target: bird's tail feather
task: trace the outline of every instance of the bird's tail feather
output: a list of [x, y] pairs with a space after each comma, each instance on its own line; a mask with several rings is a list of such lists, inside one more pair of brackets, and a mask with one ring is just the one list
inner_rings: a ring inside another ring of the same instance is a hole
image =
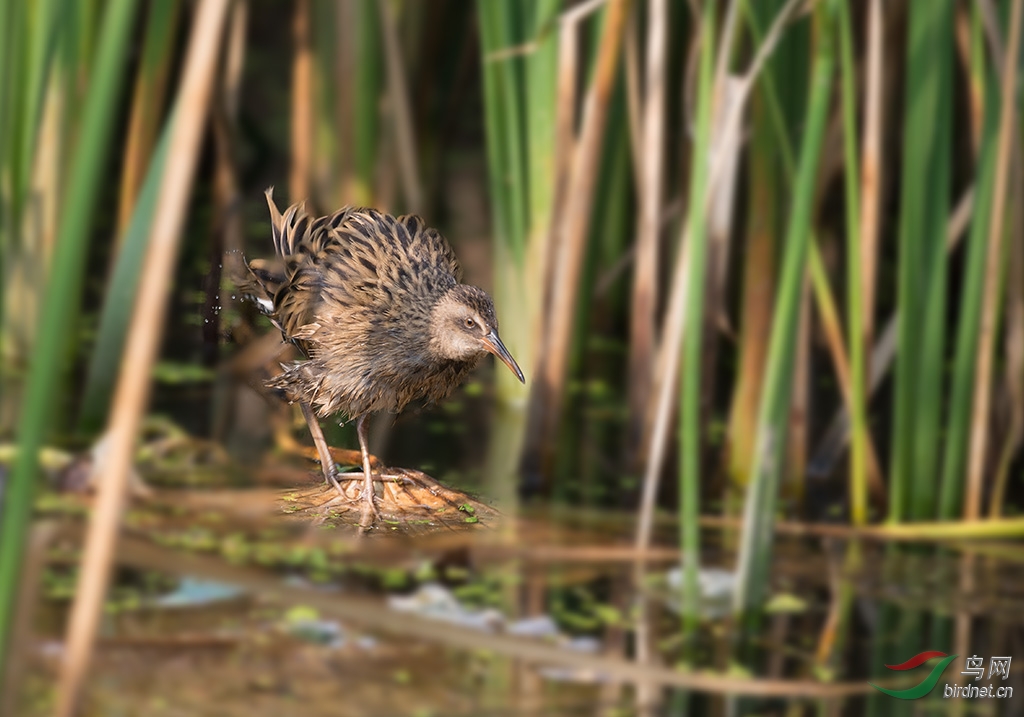
[[265, 192], [266, 197], [271, 216], [273, 242], [276, 255], [282, 258], [289, 256], [294, 253], [296, 244], [302, 237], [308, 225], [308, 215], [305, 208], [305, 202], [300, 202], [292, 205], [282, 214], [273, 199], [273, 187], [269, 187]]

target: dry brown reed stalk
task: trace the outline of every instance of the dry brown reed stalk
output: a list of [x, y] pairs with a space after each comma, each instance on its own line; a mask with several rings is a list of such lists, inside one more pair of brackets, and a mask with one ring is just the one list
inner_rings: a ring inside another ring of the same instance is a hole
[[[725, 315], [725, 292], [727, 275], [730, 259], [732, 229], [734, 217], [734, 202], [740, 167], [740, 153], [733, 153], [728, 164], [723, 170], [722, 187], [714, 196], [708, 217], [710, 247], [708, 266], [710, 274], [707, 315], [709, 324], [724, 330], [727, 326]], [[723, 74], [717, 100], [724, 114], [740, 93], [742, 82]], [[720, 127], [712, 127], [713, 148], [721, 144], [717, 138]]]
[[[651, 432], [634, 543], [639, 550], [650, 546], [654, 520], [654, 505], [668, 441], [672, 409], [677, 398], [678, 372], [686, 306], [686, 278], [689, 259], [688, 243], [685, 228], [680, 243], [682, 247], [673, 270], [671, 289], [664, 321], [655, 373], [660, 390], [652, 402]], [[735, 102], [722, 120], [721, 147], [715, 149], [714, 156], [716, 160], [709, 169], [705, 202], [710, 202], [726, 166], [725, 158], [738, 151], [742, 139], [740, 121], [754, 82], [780, 39], [782, 31], [801, 4], [801, 0], [789, 0], [777, 15], [742, 80]]]
[[215, 100], [212, 110], [215, 156], [214, 183], [215, 198], [218, 208], [216, 214], [223, 223], [220, 228], [224, 235], [223, 248], [225, 255], [240, 256], [244, 232], [236, 162], [231, 147], [237, 124], [239, 101], [246, 48], [246, 35], [249, 7], [247, 0], [234, 0], [226, 37], [226, 47]]
[[665, 153], [667, 41], [669, 19], [667, 0], [650, 0], [647, 20], [646, 65], [640, 139], [641, 153], [637, 160], [641, 173], [638, 177], [639, 205], [631, 306], [628, 379], [629, 428], [627, 441], [631, 464], [635, 464], [639, 453], [649, 398], [653, 390], [652, 380], [656, 341], [655, 319], [659, 293], [658, 278], [658, 261], [665, 168]]
[[[633, 247], [634, 259], [627, 386], [628, 422], [626, 436], [626, 449], [630, 468], [641, 466], [646, 408], [654, 387], [652, 383], [656, 343], [656, 313], [658, 298], [658, 259], [663, 199], [666, 104], [667, 45], [669, 17], [666, 0], [650, 0], [648, 4], [646, 52], [642, 102], [639, 97], [637, 23], [638, 6], [632, 12], [626, 47], [627, 104], [634, 170], [639, 190], [636, 240]], [[634, 635], [636, 665], [647, 668], [655, 667], [655, 653], [646, 601], [641, 590], [646, 564], [640, 561], [634, 569], [633, 588], [638, 594]], [[635, 699], [637, 714], [652, 714], [659, 700], [660, 690], [649, 684], [637, 685]]]
[[109, 425], [107, 460], [93, 469], [98, 492], [87, 532], [79, 583], [68, 624], [65, 657], [62, 664], [55, 714], [59, 717], [72, 717], [84, 683], [113, 560], [131, 469], [133, 449], [150, 389], [151, 372], [159, 344], [173, 267], [204, 131], [230, 0], [204, 0], [196, 10], [177, 101], [171, 148], [154, 217], [150, 245], [143, 268], [138, 297], [124, 351], [123, 368], [114, 397]]
[[971, 31], [971, 20], [968, 4], [958, 4], [956, 8], [954, 31], [954, 37], [957, 54], [968, 78], [967, 89], [970, 122], [969, 126], [972, 154], [976, 159], [979, 155], [984, 127], [984, 86], [983, 77], [977, 76], [970, 71], [971, 65], [972, 42]]
[[[733, 208], [739, 177], [740, 153], [738, 149], [721, 159], [724, 165], [717, 190], [712, 194], [706, 217], [707, 234], [703, 324], [701, 330], [701, 376], [705, 377], [702, 381], [699, 411], [703, 425], [710, 424], [716, 386], [715, 371], [718, 364], [718, 341], [720, 330], [725, 329], [725, 293], [732, 234]], [[725, 116], [741, 92], [742, 81], [730, 76], [729, 65], [734, 53], [734, 42], [741, 3], [734, 0], [726, 8], [719, 44], [722, 49], [717, 56], [712, 78], [713, 105], [718, 116]], [[711, 126], [710, 133], [709, 163], [719, 161], [714, 155], [715, 150], [723, 145], [718, 136], [722, 130], [722, 126]], [[706, 443], [702, 452], [702, 463], [713, 447]]]
[[[576, 130], [580, 47], [579, 35], [581, 23], [604, 5], [607, 0], [589, 0], [562, 13], [558, 20], [557, 71], [554, 130], [555, 134], [552, 184], [554, 195], [549, 214], [550, 220], [547, 239], [537, 243], [535, 251], [544, 255], [534, 258], [544, 293], [538, 318], [534, 326], [533, 346], [541, 346], [548, 334], [550, 319], [550, 302], [554, 283], [553, 276], [558, 235], [567, 198], [569, 177], [578, 141]], [[540, 411], [543, 407], [537, 402], [531, 402], [529, 424], [531, 433], [528, 438], [525, 453], [539, 450], [541, 439], [537, 432], [544, 424]]]
[[[550, 439], [560, 419], [564, 400], [567, 369], [584, 255], [589, 228], [609, 102], [615, 80], [621, 44], [630, 0], [608, 0], [607, 15], [597, 49], [597, 60], [592, 83], [585, 99], [579, 136], [570, 157], [563, 206], [552, 212], [556, 224], [553, 261], [551, 265], [550, 309], [538, 357], [537, 377], [531, 390], [529, 426], [524, 450], [527, 454], [547, 456]], [[579, 14], [585, 6], [579, 6], [572, 11]]]
[[757, 412], [769, 345], [777, 279], [778, 249], [777, 233], [784, 208], [779, 201], [779, 169], [772, 146], [776, 139], [768, 134], [772, 95], [766, 87], [752, 96], [750, 119], [752, 129], [747, 167], [748, 194], [743, 248], [744, 256], [737, 281], [742, 287], [737, 326], [738, 363], [728, 415], [724, 464], [729, 480], [725, 511], [732, 511], [740, 487], [748, 481], [753, 468], [757, 428]]
[[[576, 149], [577, 139], [575, 135], [576, 109], [578, 97], [579, 51], [579, 24], [586, 17], [578, 13], [566, 13], [560, 18], [558, 48], [558, 71], [556, 92], [554, 177], [555, 198], [552, 205], [550, 233], [551, 237], [545, 244], [553, 255], [555, 242], [551, 240], [557, 235], [561, 211], [564, 206], [570, 170]], [[551, 280], [550, 275], [546, 275], [544, 284], [550, 293]], [[549, 255], [546, 265], [550, 270], [554, 257]]]
[[641, 104], [643, 100], [639, 56], [639, 4], [634, 4], [631, 9], [626, 31], [624, 54], [625, 78], [625, 89], [630, 151], [633, 172], [638, 182], [643, 175], [642, 133], [645, 120], [642, 115]]
[[51, 547], [59, 534], [58, 525], [54, 522], [47, 520], [38, 522], [32, 527], [27, 548], [19, 577], [20, 581], [15, 613], [19, 618], [14, 625], [9, 638], [5, 668], [0, 675], [0, 715], [14, 715], [21, 694], [22, 682], [28, 656], [33, 652], [32, 637], [36, 614], [42, 602], [41, 594]]
[[[1010, 406], [1010, 425], [997, 463], [989, 505], [989, 515], [994, 518], [1001, 517], [1013, 459], [1024, 438], [1024, 242], [1019, 239], [1024, 236], [1024, 212], [1018, 203], [1013, 208], [1013, 224], [1009, 234], [1017, 240], [1010, 242], [1007, 288], [1008, 295], [1005, 316], [1006, 385]], [[1020, 196], [1024, 188], [1024, 165], [1021, 155], [1021, 147], [1019, 139], [1014, 146], [1014, 184], [1012, 196]]]
[[396, 151], [399, 168], [399, 176], [407, 209], [413, 213], [421, 213], [425, 210], [413, 124], [413, 115], [410, 103], [408, 86], [395, 15], [391, 0], [379, 0], [378, 4], [387, 76], [388, 107], [390, 111], [392, 125], [395, 132]]
[[987, 279], [984, 290], [975, 385], [964, 514], [967, 520], [976, 520], [980, 516], [987, 447], [994, 353], [1001, 270], [1001, 250], [1005, 220], [1010, 161], [1012, 154], [1016, 104], [1015, 97], [1019, 53], [1022, 0], [1012, 3], [1010, 18], [1010, 33], [1007, 52], [1003, 57], [1000, 120], [995, 183], [985, 271]]
[[477, 651], [483, 649], [538, 665], [559, 665], [601, 675], [607, 680], [628, 684], [646, 684], [681, 688], [697, 692], [768, 697], [814, 698], [845, 697], [867, 694], [872, 688], [864, 681], [826, 683], [810, 679], [774, 680], [664, 668], [649, 668], [616, 658], [570, 650], [535, 639], [499, 633], [490, 634], [411, 613], [392, 611], [379, 599], [325, 592], [318, 589], [288, 584], [277, 576], [200, 555], [178, 552], [126, 535], [118, 547], [118, 557], [123, 564], [179, 575], [188, 575], [228, 582], [258, 594], [264, 599], [276, 599], [287, 603], [309, 605], [326, 615], [409, 640], [424, 640], [458, 649]]
[[[552, 184], [554, 192], [551, 208], [547, 239], [538, 250], [545, 253], [539, 262], [541, 282], [544, 293], [532, 343], [535, 346], [541, 346], [548, 331], [550, 298], [553, 284], [552, 275], [556, 249], [556, 238], [566, 197], [569, 173], [576, 147], [575, 125], [578, 94], [577, 86], [579, 53], [578, 26], [585, 16], [576, 12], [562, 14], [559, 24], [555, 118], [555, 134], [553, 171], [554, 175]], [[543, 425], [531, 414], [530, 425]]]
[[[710, 424], [717, 382], [714, 377], [719, 363], [718, 354], [720, 334], [732, 335], [727, 315], [727, 283], [733, 232], [733, 223], [735, 219], [734, 202], [740, 179], [741, 152], [737, 151], [722, 160], [725, 164], [718, 189], [713, 195], [707, 217], [707, 274], [705, 294], [704, 325], [702, 332], [701, 375], [706, 377], [702, 382], [700, 412], [704, 424]], [[716, 110], [724, 116], [741, 93], [742, 81], [723, 73], [716, 88]], [[721, 126], [715, 125], [710, 128], [712, 154], [721, 144]], [[711, 443], [705, 443], [702, 461], [710, 465], [713, 459], [711, 453], [717, 450]], [[739, 3], [734, 2], [729, 8], [735, 8]], [[717, 161], [713, 156], [708, 161]], [[720, 53], [719, 60], [726, 54]], [[758, 269], [765, 271], [762, 264]]]
[[[220, 306], [225, 302], [220, 293], [225, 264], [230, 275], [244, 275], [241, 263], [244, 237], [243, 202], [239, 187], [237, 162], [233, 148], [237, 124], [239, 97], [245, 53], [248, 4], [245, 0], [235, 0], [229, 21], [223, 63], [218, 79], [216, 98], [211, 107], [214, 158], [213, 181], [215, 210], [209, 251], [210, 269], [205, 280], [205, 320], [202, 327], [204, 364], [216, 364], [220, 332]], [[230, 406], [226, 401], [215, 401], [214, 435], [222, 438], [226, 435]], [[218, 390], [231, 391], [235, 380], [223, 373], [218, 375]]]
[[248, 25], [249, 7], [249, 0], [234, 0], [232, 12], [229, 23], [224, 61], [223, 76], [220, 91], [223, 95], [223, 105], [229, 118], [233, 120], [237, 118], [243, 75], [244, 63], [246, 52], [246, 34]]
[[786, 432], [785, 467], [780, 483], [780, 490], [785, 497], [801, 503], [803, 499], [806, 468], [809, 453], [808, 418], [810, 407], [810, 381], [811, 300], [810, 281], [804, 273], [797, 330], [793, 355], [794, 363], [788, 425]]
[[[979, 11], [993, 61], [996, 65], [1005, 71], [1005, 58], [1003, 42], [1000, 32], [1000, 24], [998, 14], [995, 6], [991, 0], [976, 0], [976, 6]], [[999, 76], [1002, 77], [1002, 71]]]
[[313, 58], [311, 20], [311, 0], [297, 0], [292, 31], [294, 50], [292, 73], [291, 120], [291, 165], [289, 177], [289, 196], [294, 203], [309, 198], [314, 130]]
[[[155, 37], [150, 37], [149, 32], [162, 34], [161, 43], [165, 48], [160, 54], [165, 59], [154, 68], [141, 67], [136, 76], [132, 99], [120, 189], [116, 235], [119, 241], [124, 237], [135, 208], [137, 199], [156, 141], [159, 127], [163, 117], [163, 107], [173, 56], [172, 47], [181, 4], [171, 3], [159, 11], [155, 5], [149, 7], [148, 12], [165, 14], [160, 27], [154, 26], [151, 19], [147, 30], [146, 45], [155, 41]], [[144, 54], [141, 62], [145, 64], [149, 58]]]
[[[860, 256], [863, 304], [861, 314], [863, 343], [867, 347], [871, 347], [874, 339], [874, 311], [879, 239], [879, 212], [883, 181], [881, 157], [883, 108], [884, 18], [882, 0], [870, 0], [867, 18], [867, 46], [861, 172]], [[865, 352], [865, 373], [871, 375], [870, 352]]]

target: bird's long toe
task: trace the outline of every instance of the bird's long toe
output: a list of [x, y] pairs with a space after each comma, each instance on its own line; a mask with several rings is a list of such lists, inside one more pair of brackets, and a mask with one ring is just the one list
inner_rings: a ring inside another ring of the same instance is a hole
[[348, 499], [343, 487], [338, 478], [338, 473], [336, 468], [325, 473], [325, 482], [329, 485], [333, 486], [342, 498]]
[[375, 492], [371, 485], [369, 489], [364, 489], [361, 499], [363, 505], [359, 525], [361, 529], [367, 529], [373, 525], [380, 519], [380, 515], [376, 505]]

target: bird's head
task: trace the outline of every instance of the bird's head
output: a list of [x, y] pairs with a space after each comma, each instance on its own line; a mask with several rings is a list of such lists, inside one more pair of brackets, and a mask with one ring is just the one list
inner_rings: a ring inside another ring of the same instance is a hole
[[447, 291], [436, 303], [431, 314], [430, 345], [434, 353], [447, 359], [462, 361], [471, 361], [479, 358], [485, 353], [491, 353], [499, 359], [525, 384], [525, 377], [515, 360], [505, 347], [498, 334], [498, 324], [492, 299], [487, 293], [476, 287], [459, 284]]

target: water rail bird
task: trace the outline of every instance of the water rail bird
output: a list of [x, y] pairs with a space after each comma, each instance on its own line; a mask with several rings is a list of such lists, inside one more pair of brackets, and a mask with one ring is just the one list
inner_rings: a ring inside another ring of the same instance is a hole
[[366, 431], [366, 417], [376, 412], [400, 412], [411, 400], [441, 401], [462, 383], [486, 353], [494, 354], [525, 384], [525, 376], [499, 337], [493, 300], [483, 289], [460, 283], [462, 270], [450, 245], [437, 230], [427, 227], [421, 218], [410, 215], [395, 217], [370, 208], [345, 207], [327, 216], [312, 218], [301, 202], [280, 213], [270, 190], [265, 192], [271, 215], [275, 259], [248, 261], [248, 275], [239, 287], [306, 358], [283, 366], [283, 372], [267, 381], [267, 387], [281, 390], [289, 402], [298, 402], [310, 430], [325, 477], [344, 496], [318, 417], [340, 416], [356, 421], [363, 471], [361, 526], [366, 527], [378, 517]]

